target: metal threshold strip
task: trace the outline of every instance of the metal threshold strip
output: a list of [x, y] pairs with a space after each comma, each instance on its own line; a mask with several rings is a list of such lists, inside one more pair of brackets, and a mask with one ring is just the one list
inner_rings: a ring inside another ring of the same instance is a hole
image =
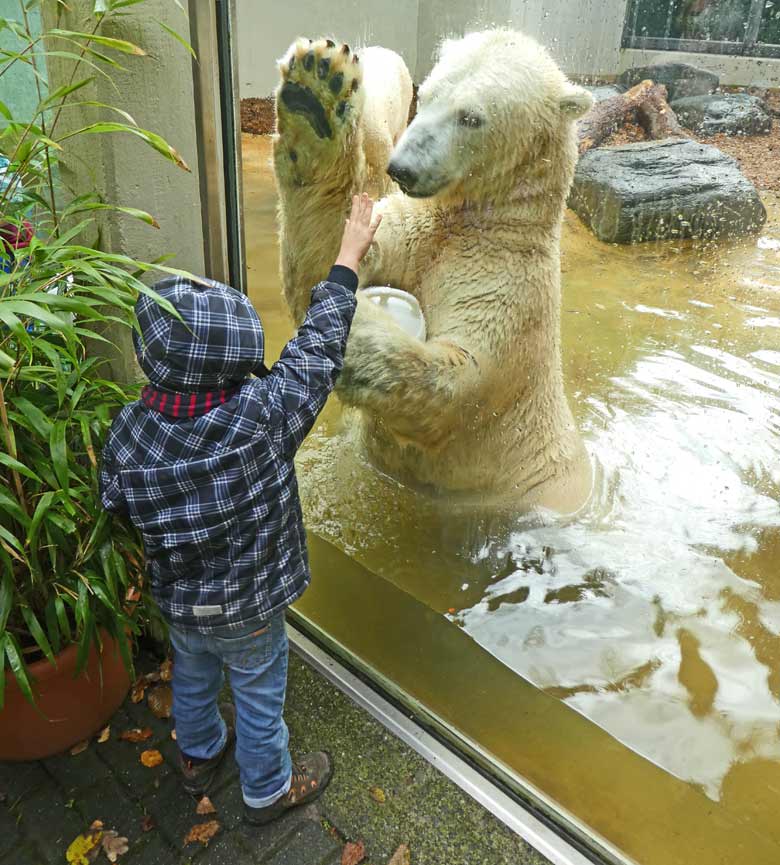
[[451, 780], [460, 788], [555, 865], [593, 865], [604, 861], [600, 856], [587, 855], [543, 822], [449, 747], [422, 727], [376, 690], [365, 682], [313, 641], [288, 619], [288, 636], [294, 651], [310, 665], [396, 736]]

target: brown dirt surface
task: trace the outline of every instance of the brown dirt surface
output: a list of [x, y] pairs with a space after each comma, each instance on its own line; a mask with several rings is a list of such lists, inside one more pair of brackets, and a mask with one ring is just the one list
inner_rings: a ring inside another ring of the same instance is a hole
[[771, 133], [767, 135], [749, 136], [731, 136], [720, 134], [707, 138], [698, 138], [703, 143], [710, 144], [735, 158], [746, 177], [760, 190], [780, 191], [780, 122], [776, 119], [773, 124]]
[[255, 135], [265, 135], [273, 133], [275, 126], [275, 108], [273, 96], [259, 98], [245, 98], [240, 100], [240, 109], [241, 131], [247, 133]]

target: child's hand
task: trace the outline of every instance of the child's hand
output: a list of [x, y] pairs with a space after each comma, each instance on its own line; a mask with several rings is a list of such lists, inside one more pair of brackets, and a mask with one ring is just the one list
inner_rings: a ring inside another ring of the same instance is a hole
[[361, 196], [353, 195], [351, 214], [347, 220], [339, 254], [335, 263], [357, 271], [360, 262], [368, 250], [381, 220], [381, 213], [372, 218], [374, 203], [364, 192]]

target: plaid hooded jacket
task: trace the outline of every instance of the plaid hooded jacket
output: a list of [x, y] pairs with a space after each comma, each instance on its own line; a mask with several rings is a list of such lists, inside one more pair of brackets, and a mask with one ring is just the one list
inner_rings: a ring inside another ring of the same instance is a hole
[[138, 358], [150, 381], [139, 400], [124, 407], [114, 420], [104, 449], [101, 473], [101, 502], [108, 511], [124, 513], [142, 533], [153, 594], [166, 618], [176, 626], [205, 632], [256, 627], [300, 596], [310, 581], [304, 527], [292, 459], [323, 407], [340, 371], [356, 300], [357, 276], [348, 268], [334, 267], [327, 280], [315, 286], [305, 321], [269, 372], [263, 365], [264, 343], [262, 324], [247, 298], [232, 288], [210, 280], [200, 284], [174, 276], [154, 286], [181, 313], [181, 323], [144, 295], [135, 306], [142, 339], [135, 338]]

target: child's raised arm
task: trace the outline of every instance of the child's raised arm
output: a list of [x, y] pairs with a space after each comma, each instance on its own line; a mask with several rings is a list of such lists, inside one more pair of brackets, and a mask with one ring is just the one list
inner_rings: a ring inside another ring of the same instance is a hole
[[311, 302], [304, 321], [295, 337], [288, 343], [266, 379], [274, 436], [281, 451], [287, 456], [295, 453], [314, 424], [336, 382], [343, 363], [347, 339], [356, 305], [355, 293], [358, 285], [357, 267], [368, 250], [381, 220], [381, 216], [372, 217], [374, 203], [367, 195], [353, 196], [352, 210], [346, 223], [339, 255], [327, 279], [313, 289]]

